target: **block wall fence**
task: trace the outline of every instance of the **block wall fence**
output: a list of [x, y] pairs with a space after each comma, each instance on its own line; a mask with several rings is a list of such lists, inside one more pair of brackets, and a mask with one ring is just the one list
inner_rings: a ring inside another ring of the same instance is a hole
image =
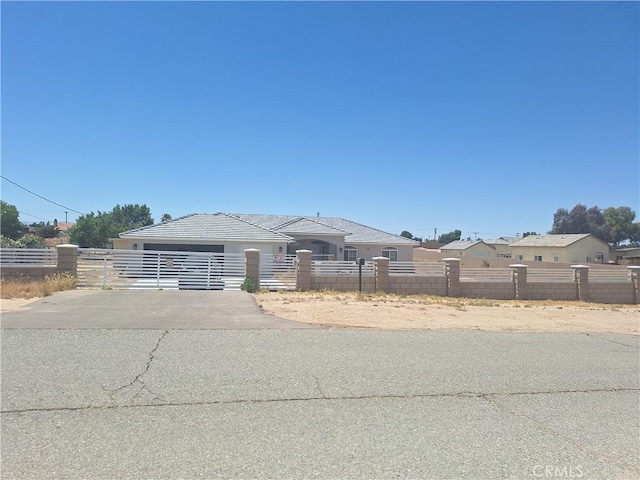
[[66, 273], [77, 275], [77, 266], [78, 248], [76, 245], [65, 244], [56, 246], [57, 254], [57, 265], [36, 265], [14, 266], [2, 267], [0, 270], [0, 275], [3, 280], [12, 281], [17, 281], [26, 279], [39, 281], [48, 276], [57, 274]]
[[[460, 258], [443, 258], [443, 274], [439, 276], [429, 276], [412, 274], [389, 275], [389, 259], [385, 257], [374, 257], [374, 274], [363, 278], [362, 291], [366, 293], [378, 292], [383, 293], [414, 294], [506, 300], [546, 300], [579, 301], [615, 304], [638, 304], [640, 299], [639, 284], [640, 266], [626, 267], [629, 271], [629, 282], [589, 282], [589, 267], [584, 265], [573, 265], [573, 281], [529, 282], [527, 278], [528, 266], [523, 264], [511, 264], [511, 281], [460, 281]], [[310, 251], [298, 251], [296, 261], [296, 289], [300, 291], [318, 290], [359, 291], [358, 277], [353, 275], [313, 275]]]
[[[369, 293], [420, 294], [442, 296], [495, 299], [583, 301], [612, 304], [640, 304], [640, 266], [628, 266], [629, 282], [594, 282], [589, 280], [589, 267], [584, 265], [573, 265], [573, 281], [527, 281], [528, 265], [511, 264], [511, 281], [460, 281], [460, 258], [444, 258], [442, 275], [402, 274], [389, 274], [389, 258], [375, 256], [373, 273], [362, 277], [362, 292]], [[300, 250], [296, 252], [295, 267], [295, 288], [299, 291], [322, 290], [358, 291], [360, 287], [359, 275], [347, 274], [314, 274], [312, 266], [312, 251]], [[4, 280], [31, 279], [42, 279], [48, 275], [62, 273], [77, 275], [78, 247], [74, 245], [58, 245], [57, 250], [57, 265], [9, 266], [1, 269], [1, 275]], [[260, 256], [258, 250], [248, 248], [245, 252], [245, 277], [250, 278], [258, 285], [260, 281]]]

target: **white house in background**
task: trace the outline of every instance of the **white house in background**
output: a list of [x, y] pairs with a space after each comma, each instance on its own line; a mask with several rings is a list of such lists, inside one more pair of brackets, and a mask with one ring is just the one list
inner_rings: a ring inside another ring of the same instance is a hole
[[510, 245], [520, 239], [519, 237], [505, 237], [507, 236], [490, 239], [486, 239], [482, 241], [495, 249], [495, 256], [501, 258], [511, 258], [511, 249]]
[[345, 219], [327, 217], [215, 213], [217, 214], [193, 214], [165, 222], [124, 232], [113, 242], [114, 248], [136, 250], [187, 251], [223, 253], [240, 253], [249, 248], [255, 248], [267, 254], [293, 254], [296, 250], [307, 249], [312, 251], [315, 259], [328, 259], [354, 261], [360, 257], [370, 261], [373, 257], [386, 256], [392, 261], [413, 261], [413, 247], [419, 246], [418, 242]]
[[523, 238], [511, 244], [512, 258], [516, 261], [530, 261], [572, 263], [608, 263], [610, 246], [605, 242], [589, 234], [554, 234], [552, 235], [531, 235]]
[[474, 257], [496, 257], [496, 249], [481, 240], [458, 240], [445, 245], [440, 248], [441, 252], [453, 257], [465, 256]]

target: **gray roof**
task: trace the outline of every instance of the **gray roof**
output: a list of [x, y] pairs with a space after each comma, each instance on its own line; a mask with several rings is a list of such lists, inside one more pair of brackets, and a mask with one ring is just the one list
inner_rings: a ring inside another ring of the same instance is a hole
[[486, 239], [482, 240], [488, 245], [509, 245], [519, 240], [521, 238], [517, 237], [497, 237], [499, 238]]
[[459, 240], [450, 243], [441, 247], [440, 246], [440, 250], [465, 250], [474, 246], [478, 244], [485, 244], [488, 248], [494, 248], [492, 247], [481, 240]]
[[276, 228], [277, 232], [288, 234], [301, 234], [324, 235], [347, 235], [349, 232], [327, 225], [314, 219], [304, 218], [298, 218]]
[[120, 234], [120, 238], [190, 239], [224, 241], [241, 241], [292, 242], [294, 239], [282, 233], [272, 231], [264, 227], [224, 213], [214, 214], [192, 214], [169, 221], [124, 232]]
[[590, 236], [590, 234], [554, 234], [550, 235], [530, 235], [519, 240], [511, 244], [512, 247], [565, 247]]
[[386, 232], [345, 219], [333, 217], [305, 216], [277, 215], [243, 214], [234, 214], [239, 218], [258, 224], [276, 231], [281, 231], [280, 228], [293, 222], [303, 219], [321, 224], [339, 230], [333, 234], [345, 234], [345, 243], [349, 244], [370, 243], [390, 245], [407, 245], [418, 246], [419, 242]]

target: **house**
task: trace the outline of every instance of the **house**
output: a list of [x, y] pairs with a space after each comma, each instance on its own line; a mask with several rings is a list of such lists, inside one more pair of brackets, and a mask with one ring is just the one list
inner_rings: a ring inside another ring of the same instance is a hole
[[611, 255], [611, 259], [617, 263], [635, 265], [640, 265], [640, 247], [624, 247], [612, 250]]
[[519, 237], [510, 237], [504, 236], [496, 238], [484, 240], [485, 243], [495, 249], [495, 256], [501, 258], [511, 258], [511, 249], [510, 245], [515, 242], [519, 240]]
[[124, 232], [114, 242], [114, 248], [121, 249], [175, 251], [189, 251], [223, 253], [240, 253], [249, 248], [255, 248], [264, 253], [275, 254], [294, 254], [296, 250], [305, 249], [312, 251], [315, 259], [325, 259], [353, 261], [360, 257], [370, 261], [373, 257], [386, 256], [392, 261], [413, 261], [413, 248], [420, 243], [401, 236], [392, 234], [342, 218], [303, 216], [216, 213], [212, 214], [193, 214], [165, 222]]
[[445, 245], [440, 248], [441, 252], [453, 257], [465, 256], [474, 257], [489, 257], [496, 256], [496, 250], [493, 246], [487, 245], [483, 240], [458, 240]]
[[609, 245], [605, 242], [590, 234], [554, 234], [552, 235], [531, 235], [523, 238], [511, 244], [512, 258], [517, 261], [527, 261], [573, 263], [606, 263], [609, 259]]

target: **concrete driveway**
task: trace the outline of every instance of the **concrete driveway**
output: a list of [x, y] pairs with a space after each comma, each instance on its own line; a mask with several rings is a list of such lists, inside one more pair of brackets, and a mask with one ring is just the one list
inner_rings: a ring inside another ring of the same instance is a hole
[[0, 323], [3, 329], [23, 328], [46, 329], [250, 329], [273, 328], [310, 328], [310, 326], [280, 318], [263, 314], [251, 295], [237, 291], [189, 291], [167, 290], [77, 290], [57, 293], [34, 302], [16, 311], [3, 314]]
[[[219, 318], [226, 328], [130, 328], [139, 315], [151, 322], [145, 311], [167, 312], [169, 324], [183, 325], [171, 316], [225, 316], [212, 312], [214, 298], [197, 301], [199, 292], [180, 292], [166, 298], [183, 306], [159, 306], [161, 292], [131, 292], [102, 292], [94, 298], [112, 299], [98, 306], [79, 295], [57, 295], [31, 305], [31, 316], [21, 312], [3, 316], [3, 323], [27, 322], [35, 314], [49, 318], [46, 328], [10, 328], [2, 330], [2, 478], [306, 478], [432, 478], [437, 479], [636, 478], [640, 477], [638, 337], [618, 335], [518, 334], [467, 332], [383, 331], [356, 329], [292, 328], [290, 323], [264, 317], [266, 328], [247, 328], [248, 324], [260, 325], [259, 310], [241, 310], [248, 320]], [[76, 316], [97, 318], [90, 328], [53, 329], [54, 319], [77, 308]], [[96, 324], [114, 325], [121, 313], [128, 328], [98, 329]], [[133, 303], [117, 314], [117, 299]], [[231, 305], [251, 297], [235, 292]]]

